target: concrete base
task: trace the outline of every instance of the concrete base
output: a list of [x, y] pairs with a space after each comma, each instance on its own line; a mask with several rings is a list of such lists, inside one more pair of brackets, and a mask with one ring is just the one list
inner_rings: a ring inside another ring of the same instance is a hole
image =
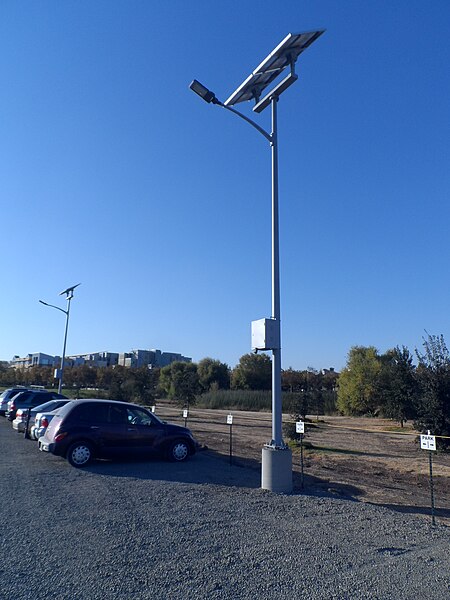
[[292, 472], [292, 453], [290, 449], [283, 449], [268, 447], [262, 448], [262, 488], [277, 493], [291, 493], [293, 489]]

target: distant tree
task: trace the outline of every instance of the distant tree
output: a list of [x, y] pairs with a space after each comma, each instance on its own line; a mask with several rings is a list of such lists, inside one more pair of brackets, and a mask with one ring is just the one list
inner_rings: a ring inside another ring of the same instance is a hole
[[[450, 355], [443, 336], [427, 334], [427, 339], [423, 339], [424, 353], [419, 352], [416, 348], [416, 353], [418, 360], [418, 365], [416, 373], [419, 386], [419, 392], [416, 399], [417, 417], [415, 423], [416, 428], [420, 431], [425, 432], [429, 430], [435, 435], [450, 436]], [[443, 439], [439, 441], [441, 446], [449, 448], [450, 444], [450, 439]]]
[[310, 408], [310, 396], [304, 390], [299, 392], [287, 393], [285, 396], [289, 403], [290, 408], [291, 412], [291, 416], [292, 420], [296, 422], [300, 420], [305, 420]]
[[403, 345], [402, 350], [398, 347], [388, 351], [380, 357], [380, 363], [381, 367], [378, 376], [376, 387], [376, 395], [378, 403], [382, 412], [385, 417], [398, 421], [402, 428], [405, 421], [412, 419], [416, 416], [415, 409], [418, 387], [412, 356], [407, 348]]
[[352, 415], [375, 414], [377, 410], [376, 383], [381, 366], [377, 350], [373, 347], [354, 346], [350, 349], [347, 360], [347, 365], [340, 374], [339, 381], [337, 405], [339, 410], [345, 414]]
[[202, 391], [206, 392], [212, 389], [229, 389], [230, 385], [230, 370], [227, 364], [211, 358], [204, 358], [197, 364], [197, 371], [199, 379], [199, 383]]
[[110, 367], [96, 368], [96, 380], [95, 385], [96, 387], [104, 390], [109, 389], [113, 380], [114, 376], [114, 371], [119, 366], [108, 366]]
[[270, 357], [266, 354], [256, 354], [251, 353], [241, 356], [239, 363], [232, 371], [231, 380], [231, 388], [236, 389], [261, 390], [267, 390], [271, 389], [272, 381], [272, 366]]
[[305, 376], [306, 372], [292, 369], [290, 366], [287, 370], [283, 370], [281, 374], [282, 382], [282, 389], [287, 392], [294, 392], [299, 391], [305, 388]]
[[8, 362], [4, 361], [0, 361], [0, 385], [5, 386], [17, 385], [17, 376], [16, 369], [9, 367]]
[[111, 399], [116, 400], [123, 401], [127, 401], [127, 395], [124, 384], [128, 380], [129, 374], [128, 368], [117, 364], [111, 372], [111, 378], [109, 382], [109, 386], [107, 388], [108, 395]]
[[156, 390], [159, 380], [159, 369], [150, 369], [145, 366], [144, 367], [128, 369], [128, 375], [121, 385], [121, 390], [122, 394], [126, 399], [128, 401], [145, 405], [149, 405], [155, 400], [156, 394]]
[[97, 378], [97, 369], [86, 364], [65, 368], [64, 373], [64, 383], [67, 385], [71, 384], [72, 387], [84, 388], [91, 387], [95, 387]]
[[160, 389], [168, 396], [168, 398], [175, 401], [182, 406], [188, 406], [194, 403], [196, 398], [200, 391], [199, 377], [197, 371], [197, 365], [194, 363], [181, 362], [176, 361], [161, 369], [159, 384]]

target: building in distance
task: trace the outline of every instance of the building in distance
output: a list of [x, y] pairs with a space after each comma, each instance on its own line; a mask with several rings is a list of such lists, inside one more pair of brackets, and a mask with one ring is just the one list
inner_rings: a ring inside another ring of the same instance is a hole
[[[186, 357], [178, 353], [168, 352], [164, 352], [155, 348], [154, 350], [133, 350], [130, 352], [122, 353], [106, 352], [108, 351], [66, 356], [65, 361], [65, 367], [88, 365], [87, 366], [103, 368], [118, 365], [135, 368], [143, 367], [154, 368], [160, 368], [168, 365], [174, 362], [192, 362], [192, 358]], [[35, 366], [44, 366], [59, 367], [62, 358], [58, 356], [53, 356], [38, 352], [29, 354], [22, 358], [15, 355], [9, 364], [10, 367], [18, 369], [26, 369]]]

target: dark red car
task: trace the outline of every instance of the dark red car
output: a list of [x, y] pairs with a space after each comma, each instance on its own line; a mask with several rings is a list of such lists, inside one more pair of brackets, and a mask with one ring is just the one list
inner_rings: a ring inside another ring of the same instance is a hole
[[129, 403], [107, 400], [88, 399], [69, 402], [59, 409], [51, 421], [43, 437], [39, 438], [39, 449], [66, 458], [73, 467], [84, 467], [94, 458], [117, 458], [133, 456], [139, 457], [157, 455], [179, 462], [185, 460], [199, 448], [189, 429], [164, 422], [144, 407]]

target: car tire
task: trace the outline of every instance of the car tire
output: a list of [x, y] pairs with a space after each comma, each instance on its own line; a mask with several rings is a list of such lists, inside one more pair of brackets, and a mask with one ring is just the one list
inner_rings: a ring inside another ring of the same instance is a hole
[[77, 468], [81, 468], [86, 466], [92, 461], [93, 457], [93, 448], [89, 443], [82, 441], [71, 444], [67, 452], [66, 457], [68, 461], [73, 467]]
[[190, 449], [189, 445], [186, 441], [182, 440], [177, 440], [170, 445], [168, 451], [168, 459], [173, 462], [183, 462], [189, 457], [190, 453]]

